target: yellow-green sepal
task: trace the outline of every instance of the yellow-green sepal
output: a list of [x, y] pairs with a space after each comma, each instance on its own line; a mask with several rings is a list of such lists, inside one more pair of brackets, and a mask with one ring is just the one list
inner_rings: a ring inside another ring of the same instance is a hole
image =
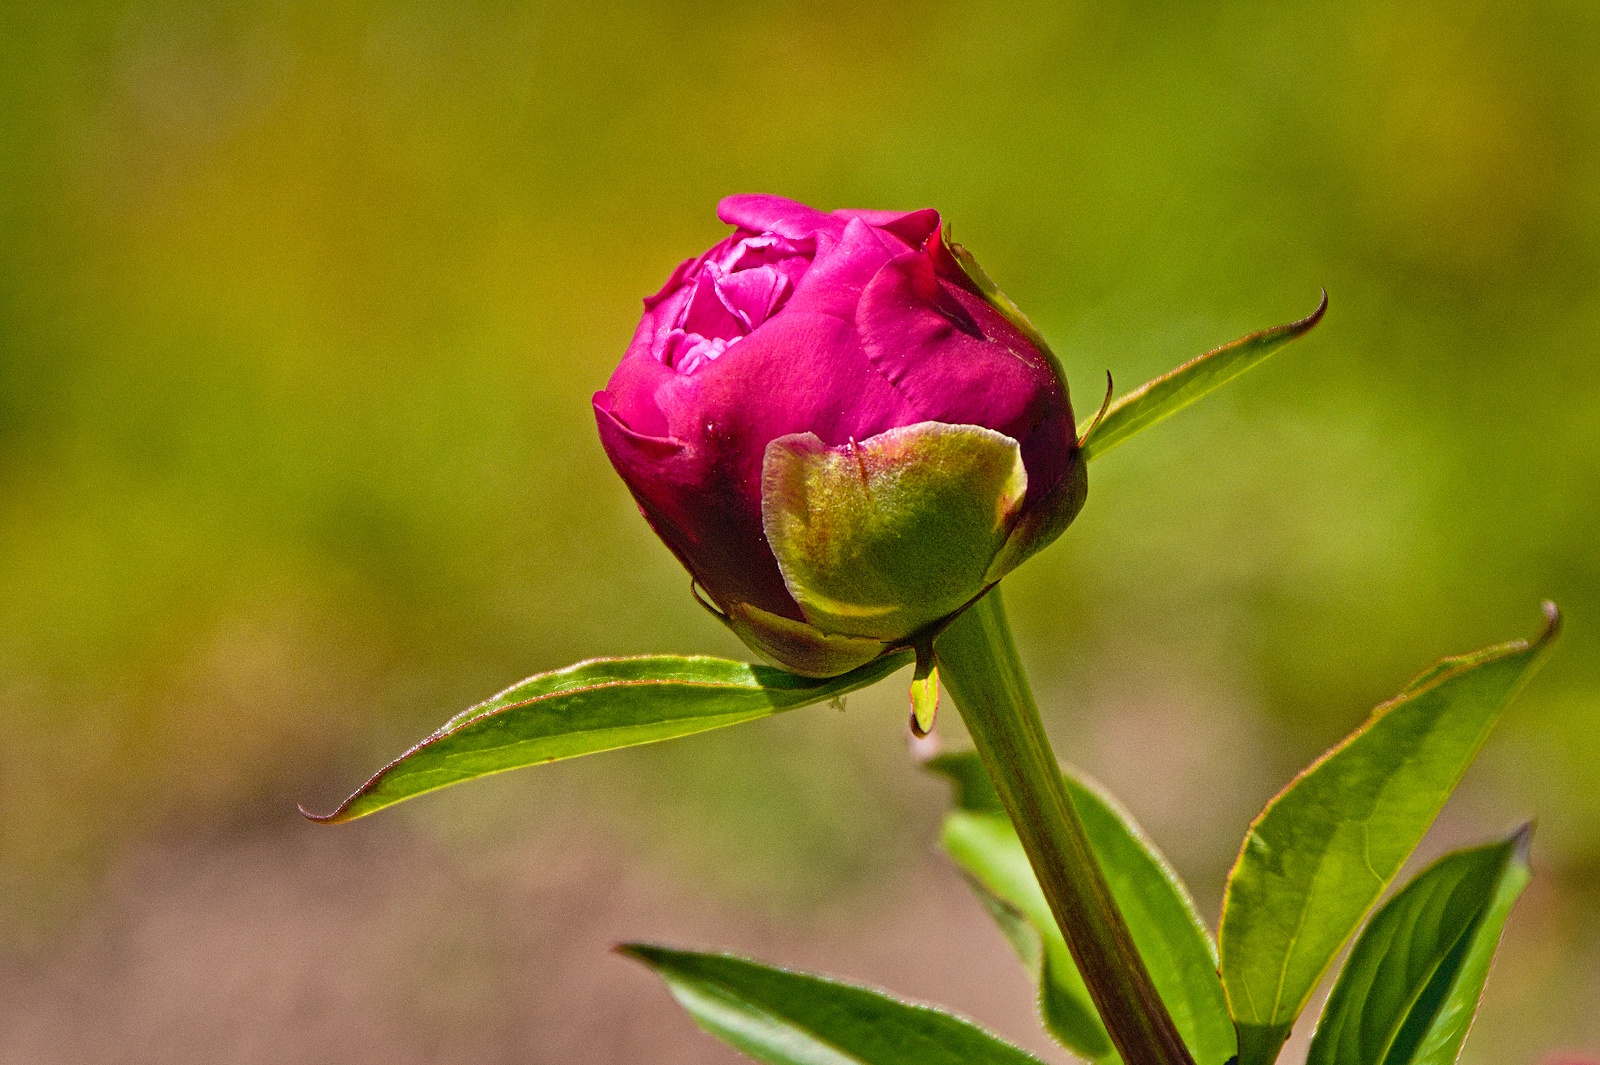
[[958, 610], [987, 587], [986, 575], [1010, 534], [1027, 488], [1027, 476], [1016, 440], [983, 426], [923, 422], [832, 448], [810, 433], [777, 437], [765, 450], [762, 486], [763, 528], [789, 590], [812, 625], [830, 634], [897, 642]]
[[1087, 465], [1080, 450], [1074, 448], [1068, 469], [1059, 488], [1026, 513], [1016, 524], [1002, 549], [993, 560], [986, 575], [986, 583], [996, 583], [1030, 557], [1051, 544], [1065, 531], [1083, 507], [1088, 492]]
[[827, 634], [811, 625], [774, 614], [748, 604], [737, 603], [731, 605], [723, 621], [751, 650], [768, 663], [805, 677], [824, 678], [838, 676], [875, 659], [890, 648], [881, 640]]

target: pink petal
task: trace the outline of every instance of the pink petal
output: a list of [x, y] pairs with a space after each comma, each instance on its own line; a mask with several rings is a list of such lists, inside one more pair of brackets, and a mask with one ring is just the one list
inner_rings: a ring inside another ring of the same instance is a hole
[[715, 287], [717, 294], [728, 311], [741, 320], [747, 332], [762, 324], [781, 307], [791, 291], [789, 278], [773, 266], [743, 270], [716, 278]]
[[681, 327], [685, 332], [694, 333], [707, 338], [727, 338], [741, 336], [747, 331], [718, 295], [717, 289], [716, 266], [708, 264], [703, 269], [696, 288], [683, 316]]
[[718, 204], [718, 216], [722, 221], [756, 233], [773, 232], [792, 239], [803, 239], [817, 232], [838, 233], [843, 229], [844, 221], [795, 201], [769, 194], [742, 194], [726, 197]]
[[832, 212], [835, 217], [847, 219], [859, 219], [869, 225], [892, 233], [912, 249], [921, 248], [931, 234], [940, 228], [940, 216], [937, 210], [929, 208], [910, 212], [901, 212], [849, 209]]
[[693, 441], [642, 435], [616, 416], [608, 392], [596, 393], [593, 404], [603, 447], [653, 529], [719, 604], [747, 603], [798, 622], [805, 619], [787, 590], [762, 532], [758, 497], [748, 497], [717, 470], [727, 456], [715, 446], [705, 446], [704, 435], [697, 432]]
[[799, 281], [787, 307], [788, 314], [801, 311], [829, 314], [853, 324], [860, 295], [874, 275], [895, 255], [904, 251], [895, 238], [885, 236], [861, 220], [850, 220], [838, 237], [819, 239], [817, 255], [809, 270]]
[[860, 301], [857, 322], [868, 359], [924, 418], [953, 424], [979, 424], [1010, 436], [1022, 445], [1030, 501], [1051, 491], [1068, 465], [1074, 442], [1074, 428], [1065, 390], [1048, 359], [983, 299], [963, 288], [939, 281], [928, 254], [907, 253], [887, 264], [869, 283]]

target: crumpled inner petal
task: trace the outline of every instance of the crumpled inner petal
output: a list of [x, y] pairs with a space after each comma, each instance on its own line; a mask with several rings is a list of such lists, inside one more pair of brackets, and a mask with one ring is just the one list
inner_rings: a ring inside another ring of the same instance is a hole
[[663, 363], [680, 374], [692, 374], [718, 358], [736, 343], [780, 311], [793, 293], [796, 285], [809, 269], [817, 245], [814, 239], [796, 240], [768, 233], [746, 236], [732, 243], [723, 254], [696, 264], [681, 281], [691, 291], [655, 354]]

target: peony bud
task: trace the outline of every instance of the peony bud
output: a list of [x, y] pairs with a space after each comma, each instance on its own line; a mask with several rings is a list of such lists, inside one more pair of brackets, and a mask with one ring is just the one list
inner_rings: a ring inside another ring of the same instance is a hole
[[1039, 335], [959, 248], [944, 241], [937, 212], [820, 211], [774, 196], [734, 196], [719, 204], [719, 217], [737, 231], [702, 255], [680, 265], [659, 293], [645, 301], [645, 315], [622, 362], [594, 403], [602, 444], [653, 528], [689, 570], [720, 616], [760, 657], [807, 676], [834, 676], [893, 649], [927, 643], [938, 627], [1065, 528], [1083, 504], [1087, 482], [1064, 377]]

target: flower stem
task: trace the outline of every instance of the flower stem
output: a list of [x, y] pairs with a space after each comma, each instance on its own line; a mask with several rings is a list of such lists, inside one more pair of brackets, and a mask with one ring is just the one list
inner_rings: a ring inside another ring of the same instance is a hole
[[1112, 1041], [1126, 1065], [1195, 1065], [1138, 953], [1067, 792], [1012, 638], [998, 587], [952, 622], [935, 644], [940, 675], [960, 711], [985, 766], [1016, 829], [1040, 885]]

